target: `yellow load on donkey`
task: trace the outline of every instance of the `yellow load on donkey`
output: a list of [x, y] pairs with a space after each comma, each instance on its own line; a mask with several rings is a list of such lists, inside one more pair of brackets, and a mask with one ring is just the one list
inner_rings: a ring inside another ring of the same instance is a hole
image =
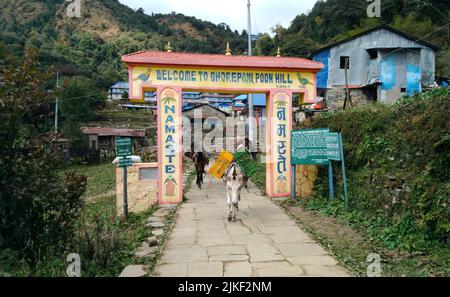
[[255, 162], [252, 158], [250, 154], [247, 150], [240, 150], [233, 155], [232, 153], [226, 151], [222, 151], [219, 155], [217, 161], [210, 167], [209, 174], [220, 180], [223, 176], [228, 168], [234, 160], [240, 166], [246, 176], [247, 177], [251, 177], [257, 172], [258, 168], [254, 162]]
[[211, 167], [209, 171], [209, 174], [220, 180], [223, 176], [228, 168], [230, 166], [234, 159], [234, 157], [232, 153], [226, 151], [222, 151], [219, 155], [217, 160]]

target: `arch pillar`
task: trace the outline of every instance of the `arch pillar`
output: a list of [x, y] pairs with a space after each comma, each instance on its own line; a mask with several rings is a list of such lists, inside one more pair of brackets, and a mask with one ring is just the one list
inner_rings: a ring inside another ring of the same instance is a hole
[[286, 90], [273, 90], [269, 93], [267, 105], [267, 116], [268, 126], [266, 138], [266, 187], [267, 195], [272, 198], [282, 198], [291, 196], [292, 187], [291, 146], [292, 116], [292, 91]]
[[181, 88], [165, 87], [158, 87], [157, 90], [158, 113], [157, 111], [158, 143], [158, 203], [161, 205], [180, 204], [183, 200], [183, 158], [182, 135], [182, 92]]

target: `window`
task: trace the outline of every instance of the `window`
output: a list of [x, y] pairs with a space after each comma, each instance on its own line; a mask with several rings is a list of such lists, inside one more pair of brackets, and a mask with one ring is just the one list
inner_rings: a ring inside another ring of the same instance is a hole
[[406, 93], [406, 88], [401, 88], [401, 93]]
[[140, 168], [139, 171], [139, 180], [157, 180], [158, 176], [158, 173], [157, 168]]
[[371, 49], [367, 51], [369, 52], [368, 53], [370, 57], [370, 59], [377, 59], [378, 57], [378, 51], [375, 49]]
[[349, 69], [350, 65], [350, 60], [349, 56], [341, 56], [340, 59], [340, 69]]

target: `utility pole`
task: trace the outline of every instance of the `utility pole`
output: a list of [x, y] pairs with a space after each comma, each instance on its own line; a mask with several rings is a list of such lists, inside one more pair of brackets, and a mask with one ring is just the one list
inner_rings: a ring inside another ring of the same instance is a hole
[[[248, 94], [249, 115], [249, 138], [250, 142], [255, 149], [255, 145], [253, 132], [254, 128], [253, 125], [254, 109], [253, 102], [253, 98], [252, 94]], [[248, 6], [247, 4], [248, 10], [248, 55], [252, 57], [252, 43], [251, 22], [251, 5], [250, 0], [248, 0]]]
[[345, 97], [343, 109], [345, 110], [347, 107], [348, 104], [351, 108], [353, 106], [349, 90], [348, 79], [349, 60], [349, 58], [345, 58], [345, 68], [344, 66], [345, 72], [345, 87], [346, 95]]
[[[58, 118], [59, 106], [59, 102], [58, 93], [56, 97], [55, 114], [55, 133], [58, 133]], [[59, 70], [57, 70], [56, 90], [57, 93], [59, 89]]]

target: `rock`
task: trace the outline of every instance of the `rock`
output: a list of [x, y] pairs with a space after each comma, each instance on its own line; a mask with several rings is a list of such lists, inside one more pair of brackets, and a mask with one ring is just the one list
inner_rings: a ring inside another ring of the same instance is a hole
[[164, 221], [164, 219], [159, 217], [150, 217], [148, 220], [149, 223], [155, 222], [159, 222], [163, 223]]
[[163, 235], [164, 234], [164, 230], [162, 229], [154, 229], [153, 231], [152, 229], [152, 234], [155, 236], [159, 237]]
[[132, 265], [125, 267], [125, 268], [119, 276], [120, 277], [143, 277], [147, 276], [147, 272], [145, 271], [145, 267], [142, 265]]
[[157, 246], [149, 247], [147, 243], [145, 243], [135, 251], [135, 256], [141, 258], [147, 257], [151, 257], [157, 252], [159, 248]]
[[157, 246], [158, 244], [158, 240], [156, 236], [152, 236], [146, 239], [146, 243], [147, 243], [149, 247]]
[[153, 228], [161, 228], [165, 227], [165, 224], [160, 222], [150, 222], [152, 223], [148, 223], [147, 226]]
[[170, 209], [165, 208], [161, 208], [157, 210], [152, 214], [152, 217], [157, 217], [162, 218], [169, 214], [170, 213]]

